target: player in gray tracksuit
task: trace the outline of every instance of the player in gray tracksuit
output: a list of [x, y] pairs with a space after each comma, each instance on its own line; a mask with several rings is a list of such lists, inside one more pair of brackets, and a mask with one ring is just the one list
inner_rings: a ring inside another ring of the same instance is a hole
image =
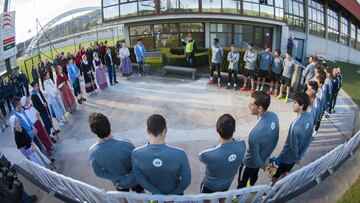
[[253, 186], [257, 180], [258, 174], [260, 168], [265, 168], [265, 162], [271, 154], [275, 148], [278, 142], [279, 136], [279, 122], [278, 118], [276, 114], [267, 110], [270, 104], [270, 96], [264, 92], [255, 92], [251, 97], [249, 105], [250, 110], [252, 115], [256, 115], [258, 118], [258, 120], [249, 132], [248, 137], [248, 147], [244, 159], [243, 164], [240, 166], [238, 182], [238, 188], [242, 188], [249, 185]]
[[286, 104], [288, 102], [288, 98], [290, 93], [291, 83], [292, 76], [295, 70], [295, 62], [292, 58], [292, 56], [289, 52], [288, 54], [287, 52], [285, 60], [283, 62], [284, 65], [283, 66], [282, 81], [279, 94], [276, 98], [278, 99], [282, 99], [283, 97], [283, 91], [286, 86], [286, 95], [285, 100]]
[[238, 74], [238, 63], [240, 58], [240, 54], [239, 53], [236, 49], [236, 47], [233, 43], [231, 46], [231, 50], [228, 54], [227, 59], [229, 63], [228, 72], [228, 82], [227, 89], [230, 89], [231, 83], [232, 75], [234, 75], [234, 90], [238, 89], [237, 88], [238, 80], [237, 72]]
[[166, 122], [164, 118], [160, 115], [151, 115], [147, 121], [147, 130], [150, 137], [150, 142], [143, 146], [135, 149], [132, 153], [132, 162], [134, 175], [138, 183], [148, 191], [153, 194], [161, 194], [166, 195], [173, 194], [182, 195], [191, 182], [191, 173], [187, 155], [182, 149], [170, 146], [164, 143], [167, 131]]
[[212, 84], [213, 83], [214, 71], [217, 71], [218, 75], [218, 79], [217, 83], [218, 87], [221, 87], [221, 73], [220, 75], [221, 67], [221, 63], [224, 55], [223, 50], [223, 49], [219, 43], [219, 40], [216, 38], [213, 39], [213, 44], [211, 47], [212, 54], [211, 59], [211, 70], [210, 77], [208, 81], [208, 84]]
[[257, 55], [254, 49], [254, 45], [250, 43], [248, 45], [248, 50], [245, 52], [243, 60], [245, 63], [244, 77], [244, 82], [243, 87], [239, 90], [244, 91], [247, 89], [247, 85], [248, 77], [250, 77], [251, 81], [251, 88], [250, 93], [253, 93], [254, 91], [254, 85], [255, 71], [255, 67], [257, 56]]
[[287, 138], [282, 151], [278, 157], [280, 159], [280, 163], [278, 168], [272, 179], [273, 184], [286, 173], [291, 171], [296, 162], [298, 164], [301, 159], [312, 141], [313, 127], [313, 119], [311, 114], [307, 110], [310, 103], [310, 97], [304, 92], [296, 93], [293, 98], [294, 102], [293, 107], [293, 111], [297, 113], [297, 117], [291, 124], [289, 129]]
[[[256, 91], [263, 91], [265, 80], [268, 75], [270, 66], [272, 62], [272, 54], [269, 47], [264, 50], [266, 51], [260, 52], [259, 56], [260, 64], [259, 74], [257, 76], [257, 86]], [[261, 82], [261, 88], [260, 85], [260, 80]]]
[[246, 147], [244, 140], [236, 140], [232, 137], [235, 130], [235, 120], [232, 116], [228, 114], [224, 114], [218, 119], [217, 124], [217, 131], [220, 137], [220, 143], [216, 147], [204, 150], [199, 155], [199, 160], [206, 165], [206, 169], [205, 176], [202, 182], [201, 189], [201, 193], [211, 193], [221, 191], [226, 191], [229, 189], [232, 182], [236, 174], [243, 159]]
[[271, 77], [271, 81], [270, 88], [267, 92], [267, 94], [273, 94], [273, 90], [274, 84], [275, 82], [274, 95], [276, 98], [278, 95], [278, 86], [281, 81], [280, 81], [283, 69], [283, 59], [281, 56], [281, 51], [278, 49], [276, 49], [274, 53], [274, 57], [273, 58], [271, 72], [272, 70]]
[[90, 163], [92, 167], [95, 174], [99, 177], [110, 180], [118, 191], [130, 191], [130, 189], [137, 192], [143, 192], [144, 189], [137, 183], [132, 171], [131, 153], [135, 147], [130, 141], [123, 139], [117, 139], [112, 138], [111, 133], [111, 128], [110, 123], [107, 117], [100, 113], [92, 113], [89, 118], [89, 124], [92, 132], [96, 134], [99, 140], [89, 149], [90, 159]]

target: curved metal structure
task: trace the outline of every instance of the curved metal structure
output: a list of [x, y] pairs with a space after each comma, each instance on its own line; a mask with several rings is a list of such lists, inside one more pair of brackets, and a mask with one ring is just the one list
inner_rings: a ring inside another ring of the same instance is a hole
[[62, 19], [68, 16], [81, 12], [87, 11], [100, 10], [100, 7], [82, 7], [84, 8], [79, 8], [68, 11], [61, 14], [51, 20], [44, 26], [43, 25], [43, 30], [40, 30], [30, 43], [27, 48], [27, 52], [31, 52], [34, 48], [36, 45], [38, 41], [52, 25], [53, 25]]

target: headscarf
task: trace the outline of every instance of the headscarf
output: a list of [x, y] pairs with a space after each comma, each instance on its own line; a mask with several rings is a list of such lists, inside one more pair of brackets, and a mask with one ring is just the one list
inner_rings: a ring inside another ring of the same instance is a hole
[[26, 96], [23, 96], [20, 101], [20, 102], [23, 108], [24, 107], [26, 106], [26, 102], [27, 98]]

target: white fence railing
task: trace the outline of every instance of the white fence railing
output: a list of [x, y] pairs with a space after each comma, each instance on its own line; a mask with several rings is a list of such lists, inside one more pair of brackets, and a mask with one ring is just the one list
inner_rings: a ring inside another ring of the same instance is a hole
[[260, 185], [236, 190], [232, 190], [210, 194], [178, 195], [154, 195], [112, 191], [108, 192], [87, 184], [62, 175], [42, 167], [27, 160], [25, 160], [18, 166], [33, 176], [36, 182], [58, 196], [61, 195], [79, 202], [109, 203], [122, 202], [137, 202], [135, 203], [156, 201], [158, 203], [169, 202], [193, 202], [199, 203], [207, 200], [213, 203], [218, 201], [229, 203], [237, 202], [241, 203], [246, 202], [282, 202], [290, 199], [309, 189], [314, 185], [318, 184], [335, 170], [355, 152], [359, 145], [360, 139], [360, 131], [347, 142], [340, 145], [325, 155], [311, 163], [292, 173], [279, 181], [272, 187], [265, 185]]
[[265, 202], [282, 202], [298, 195], [302, 192], [307, 190], [314, 185], [318, 184], [325, 178], [329, 175], [333, 173], [346, 159], [353, 155], [358, 147], [360, 140], [360, 132], [359, 132], [348, 141], [338, 146], [323, 156], [313, 162], [290, 174], [276, 183], [272, 188], [270, 192], [266, 197]]

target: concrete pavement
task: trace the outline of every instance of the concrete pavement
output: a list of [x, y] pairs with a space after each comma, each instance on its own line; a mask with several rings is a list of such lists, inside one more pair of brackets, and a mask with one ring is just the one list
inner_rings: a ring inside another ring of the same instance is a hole
[[[131, 140], [137, 147], [146, 143], [148, 139], [146, 133], [146, 118], [152, 113], [160, 113], [167, 119], [168, 129], [167, 143], [184, 149], [189, 157], [193, 181], [185, 193], [198, 193], [201, 181], [204, 175], [204, 166], [198, 159], [198, 153], [204, 149], [217, 145], [218, 138], [215, 127], [218, 117], [225, 113], [229, 113], [236, 118], [237, 125], [235, 137], [246, 140], [247, 132], [256, 121], [256, 117], [249, 114], [248, 105], [250, 96], [248, 92], [237, 92], [206, 85], [206, 79], [200, 79], [195, 81], [179, 79], [164, 78], [153, 76], [142, 78], [136, 77], [132, 80], [121, 80], [119, 84], [110, 87], [97, 95], [89, 96], [84, 105], [80, 105], [77, 112], [70, 119], [70, 125], [62, 127], [61, 139], [56, 146], [56, 151], [55, 155], [57, 172], [106, 190], [114, 190], [111, 182], [96, 177], [89, 164], [87, 149], [96, 141], [96, 137], [90, 131], [87, 123], [88, 115], [93, 112], [101, 112], [108, 116], [112, 125], [112, 131], [115, 138], [123, 137]], [[295, 166], [295, 170], [320, 157], [338, 145], [346, 141], [352, 132], [352, 125], [349, 121], [354, 119], [354, 113], [351, 108], [354, 103], [342, 93], [338, 97], [337, 113], [331, 115], [330, 119], [324, 119], [318, 133], [315, 137], [299, 166]], [[292, 104], [284, 102], [273, 97], [269, 110], [277, 113], [280, 121], [280, 140], [274, 152], [276, 156], [281, 150], [286, 138], [288, 129], [290, 124], [296, 116], [292, 111]], [[16, 148], [9, 128], [4, 135], [0, 136], [0, 148], [11, 161], [18, 162], [22, 156]], [[257, 184], [269, 184], [269, 178], [261, 171]], [[231, 188], [235, 187], [236, 179], [235, 179]]]

